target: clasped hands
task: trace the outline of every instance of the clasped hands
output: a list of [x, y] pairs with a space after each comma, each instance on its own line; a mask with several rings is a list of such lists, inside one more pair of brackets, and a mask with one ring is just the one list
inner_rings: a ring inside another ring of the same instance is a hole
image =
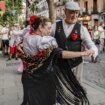
[[95, 55], [95, 51], [93, 50], [86, 50], [83, 52], [83, 56], [87, 56], [95, 58], [96, 56]]

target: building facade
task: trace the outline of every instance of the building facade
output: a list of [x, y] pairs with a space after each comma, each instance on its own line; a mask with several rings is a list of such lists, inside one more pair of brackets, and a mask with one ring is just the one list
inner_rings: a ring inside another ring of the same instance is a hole
[[[47, 0], [39, 0], [41, 1], [38, 0], [37, 9], [38, 7], [37, 11], [36, 15], [37, 13], [37, 15], [49, 17], [49, 14], [48, 5], [46, 1]], [[64, 16], [64, 5], [66, 0], [54, 0], [54, 3], [56, 11], [56, 15], [57, 19], [65, 17]], [[72, 0], [67, 0], [70, 1]]]
[[83, 17], [90, 16], [90, 21], [87, 23], [93, 27], [96, 26], [98, 26], [98, 23], [101, 22], [105, 22], [104, 14], [105, 6], [105, 0], [81, 0], [77, 1], [79, 2], [81, 9], [80, 15]]
[[40, 16], [44, 16], [49, 17], [48, 5], [46, 1], [47, 0], [40, 0], [39, 2], [38, 0], [37, 6], [36, 4], [37, 8], [36, 15]]
[[[105, 10], [104, 12], [105, 8], [105, 0], [74, 0], [78, 2], [81, 8], [80, 15], [84, 23], [84, 24], [88, 24], [89, 28], [90, 26], [92, 27], [96, 26], [94, 25], [98, 26], [98, 23], [101, 22], [105, 22]], [[47, 0], [32, 0], [33, 2], [37, 1], [37, 2], [36, 6], [37, 10], [34, 15], [44, 16], [49, 17], [49, 12], [48, 5], [46, 1]], [[59, 18], [64, 18], [64, 7], [65, 1], [66, 1], [68, 0], [54, 0], [56, 12], [56, 16], [59, 20]], [[70, 0], [67, 1], [71, 1], [72, 0]], [[30, 13], [32, 12], [28, 12]], [[32, 14], [28, 14], [30, 15]]]

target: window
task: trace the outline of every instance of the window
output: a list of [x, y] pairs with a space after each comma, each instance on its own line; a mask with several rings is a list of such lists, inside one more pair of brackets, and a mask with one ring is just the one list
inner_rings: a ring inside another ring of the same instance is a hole
[[93, 0], [93, 12], [97, 12], [97, 0]]
[[85, 1], [84, 4], [86, 14], [87, 12], [88, 14], [88, 1]]

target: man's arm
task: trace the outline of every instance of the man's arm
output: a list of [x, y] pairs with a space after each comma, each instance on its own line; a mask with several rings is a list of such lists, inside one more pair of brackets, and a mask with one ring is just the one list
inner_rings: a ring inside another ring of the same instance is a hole
[[93, 55], [94, 59], [98, 54], [98, 50], [91, 38], [91, 37], [86, 27], [82, 26], [81, 27], [81, 39], [82, 39], [84, 44], [85, 44], [87, 48], [94, 51], [95, 53]]
[[62, 51], [62, 58], [64, 59], [68, 59], [77, 57], [86, 56], [90, 56], [95, 53], [90, 50], [85, 50], [87, 51], [79, 52], [67, 51]]

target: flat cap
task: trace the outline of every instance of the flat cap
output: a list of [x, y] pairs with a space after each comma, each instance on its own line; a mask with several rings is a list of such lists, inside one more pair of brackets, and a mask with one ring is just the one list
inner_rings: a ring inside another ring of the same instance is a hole
[[80, 7], [78, 3], [73, 1], [70, 1], [65, 4], [65, 9], [71, 10], [75, 10], [74, 11], [76, 10], [79, 11], [80, 9]]

